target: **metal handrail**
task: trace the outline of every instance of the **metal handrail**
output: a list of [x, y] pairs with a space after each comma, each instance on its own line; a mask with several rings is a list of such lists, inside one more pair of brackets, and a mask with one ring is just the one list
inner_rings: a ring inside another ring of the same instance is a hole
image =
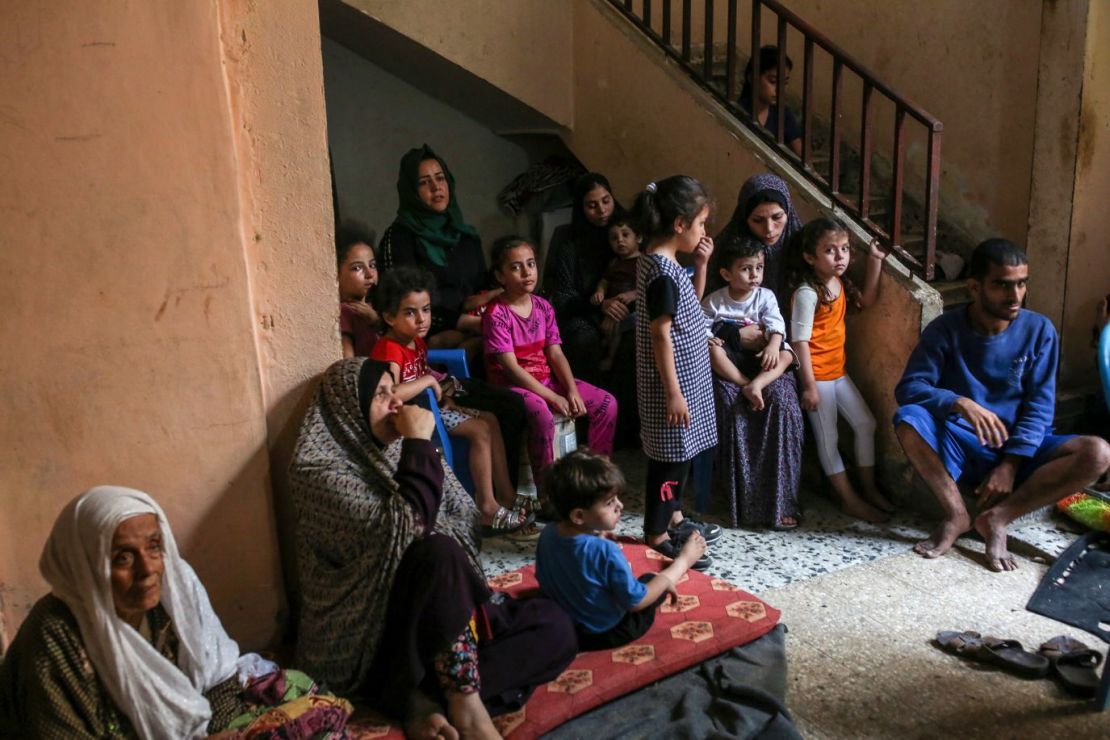
[[[679, 49], [672, 44], [672, 0], [662, 0], [662, 34], [652, 28], [652, 0], [642, 0], [639, 16], [634, 9], [634, 0], [610, 0], [611, 4], [677, 62], [706, 90], [726, 106], [736, 117], [790, 160], [799, 161], [801, 173], [851, 215], [855, 216], [876, 237], [928, 281], [934, 278], [940, 171], [940, 150], [944, 125], [917, 104], [902, 96], [812, 25], [776, 0], [752, 0], [750, 36], [754, 80], [760, 76], [758, 51], [762, 44], [762, 8], [775, 14], [779, 57], [777, 99], [784, 102], [788, 29], [792, 27], [804, 37], [802, 148], [800, 159], [787, 145], [784, 139], [786, 104], [777, 105], [777, 132], [773, 138], [755, 118], [754, 103], [746, 111], [735, 102], [737, 81], [736, 56], [738, 23], [737, 0], [727, 0], [726, 77], [724, 93], [712, 83], [714, 32], [714, 0], [704, 0], [704, 58], [700, 70], [691, 63], [692, 0], [682, 0], [682, 29]], [[908, 117], [924, 127], [928, 139], [923, 216], [924, 253], [920, 259], [905, 249], [903, 238], [906, 123]], [[873, 123], [873, 95], [880, 94], [895, 105], [889, 228], [875, 222], [871, 217], [871, 165], [874, 154]], [[840, 193], [844, 70], [859, 77], [863, 86], [860, 134], [860, 169], [858, 201]], [[830, 159], [827, 179], [814, 167], [812, 129], [814, 101], [814, 47], [823, 49], [832, 59]]]

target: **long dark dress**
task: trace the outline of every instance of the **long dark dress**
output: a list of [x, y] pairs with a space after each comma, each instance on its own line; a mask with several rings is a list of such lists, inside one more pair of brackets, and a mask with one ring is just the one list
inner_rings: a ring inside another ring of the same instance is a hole
[[784, 517], [797, 517], [799, 513], [798, 500], [804, 427], [795, 378], [790, 370], [762, 390], [766, 408], [756, 412], [741, 394], [741, 387], [718, 377], [713, 378], [718, 434], [718, 443], [714, 482], [714, 493], [729, 503], [730, 525], [773, 526], [780, 525]]
[[621, 336], [611, 372], [603, 373], [599, 366], [604, 354], [604, 338], [599, 327], [603, 316], [599, 307], [589, 301], [613, 256], [608, 243], [606, 229], [580, 223], [560, 226], [553, 234], [544, 274], [544, 292], [554, 308], [563, 343], [562, 348], [576, 377], [598, 386], [613, 394], [620, 410], [616, 436], [618, 446], [639, 445], [639, 417], [636, 407], [635, 366], [635, 339], [633, 331], [626, 331]]

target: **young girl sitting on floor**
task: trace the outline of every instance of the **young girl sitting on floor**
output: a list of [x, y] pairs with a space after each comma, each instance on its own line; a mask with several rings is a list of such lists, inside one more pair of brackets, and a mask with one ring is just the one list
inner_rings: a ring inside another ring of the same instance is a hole
[[465, 438], [470, 442], [469, 455], [470, 472], [476, 488], [475, 499], [480, 511], [484, 537], [514, 532], [531, 523], [531, 515], [513, 510], [516, 494], [511, 483], [499, 423], [494, 415], [456, 405], [455, 399], [462, 391], [456, 379], [435, 373], [427, 365], [427, 348], [424, 339], [431, 325], [431, 308], [432, 276], [423, 270], [407, 266], [395, 268], [385, 274], [375, 292], [375, 306], [387, 330], [374, 346], [370, 358], [388, 363], [397, 383], [396, 395], [406, 403], [431, 388], [441, 406], [442, 421], [450, 436]]
[[[801, 406], [807, 413], [816, 441], [820, 463], [846, 513], [869, 522], [882, 522], [893, 507], [877, 488], [874, 473], [875, 458], [874, 447], [875, 420], [845, 369], [845, 317], [850, 299], [860, 310], [871, 305], [878, 299], [882, 260], [886, 257], [874, 240], [870, 244], [863, 289], [857, 292], [844, 276], [850, 260], [849, 235], [845, 224], [822, 218], [810, 222], [794, 238], [787, 256], [788, 282], [794, 289], [791, 306], [791, 342], [799, 361], [798, 379], [801, 390]], [[858, 495], [848, 479], [838, 448], [837, 411], [848, 421], [854, 432], [855, 454], [863, 497]]]
[[524, 398], [529, 432], [528, 449], [535, 479], [539, 483], [545, 470], [553, 460], [554, 412], [569, 417], [588, 416], [588, 446], [606, 457], [612, 454], [617, 412], [616, 402], [611, 394], [575, 378], [561, 348], [561, 340], [552, 305], [534, 293], [538, 276], [534, 247], [525, 239], [509, 235], [496, 241], [490, 253], [495, 277], [505, 290], [492, 301], [481, 320], [489, 382], [510, 387]]
[[[692, 177], [677, 175], [649, 185], [637, 198], [633, 212], [646, 246], [638, 267], [637, 292], [640, 307], [636, 329], [636, 358], [638, 397], [643, 448], [648, 458], [645, 492], [644, 536], [647, 545], [669, 557], [677, 558], [684, 540], [697, 530], [709, 544], [720, 538], [719, 525], [696, 522], [683, 516], [680, 503], [682, 491], [698, 454], [712, 455], [717, 439], [706, 319], [698, 302], [706, 283], [707, 263], [713, 251], [713, 240], [706, 235], [705, 225], [710, 213], [709, 197], [701, 183]], [[693, 283], [676, 259], [679, 252], [694, 255]], [[713, 562], [706, 553], [692, 567], [702, 571]]]
[[635, 323], [634, 308], [636, 297], [635, 280], [642, 239], [636, 232], [629, 214], [619, 210], [611, 218], [608, 225], [608, 243], [614, 255], [603, 277], [599, 281], [591, 301], [594, 305], [601, 306], [605, 300], [614, 298], [629, 307], [630, 315], [619, 322], [608, 316], [603, 317], [599, 327], [605, 342], [605, 357], [598, 365], [603, 372], [610, 372], [619, 346], [621, 333], [632, 330]]
[[341, 305], [340, 328], [343, 353], [344, 358], [369, 355], [378, 338], [381, 326], [379, 316], [370, 303], [370, 294], [379, 279], [373, 246], [373, 235], [366, 232], [362, 226], [353, 222], [344, 222], [337, 230], [336, 237], [337, 275]]

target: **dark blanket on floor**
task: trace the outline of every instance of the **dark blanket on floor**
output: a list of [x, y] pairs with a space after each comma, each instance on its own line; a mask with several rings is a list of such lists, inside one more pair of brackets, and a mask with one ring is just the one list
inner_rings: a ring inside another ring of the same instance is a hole
[[614, 738], [629, 740], [636, 738], [736, 738], [801, 739], [785, 707], [786, 678], [785, 627], [780, 623], [771, 632], [748, 644], [731, 650], [571, 720], [543, 737], [555, 740]]

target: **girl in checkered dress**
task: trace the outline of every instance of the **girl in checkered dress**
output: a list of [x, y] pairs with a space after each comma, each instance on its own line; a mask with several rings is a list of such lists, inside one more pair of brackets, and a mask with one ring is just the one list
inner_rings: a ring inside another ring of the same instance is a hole
[[[645, 542], [668, 557], [675, 557], [689, 533], [698, 530], [709, 544], [720, 537], [721, 527], [684, 518], [679, 501], [695, 457], [702, 453], [712, 454], [717, 442], [707, 326], [699, 302], [705, 286], [707, 264], [713, 249], [713, 240], [706, 235], [705, 225], [710, 213], [709, 198], [702, 184], [689, 176], [673, 176], [648, 186], [637, 198], [633, 213], [647, 248], [638, 265], [637, 282], [638, 306], [636, 333], [638, 402], [641, 419], [641, 437], [648, 460], [645, 495]], [[693, 254], [695, 270], [692, 282], [676, 259], [678, 252]], [[704, 569], [712, 562], [707, 554], [692, 567]]]

